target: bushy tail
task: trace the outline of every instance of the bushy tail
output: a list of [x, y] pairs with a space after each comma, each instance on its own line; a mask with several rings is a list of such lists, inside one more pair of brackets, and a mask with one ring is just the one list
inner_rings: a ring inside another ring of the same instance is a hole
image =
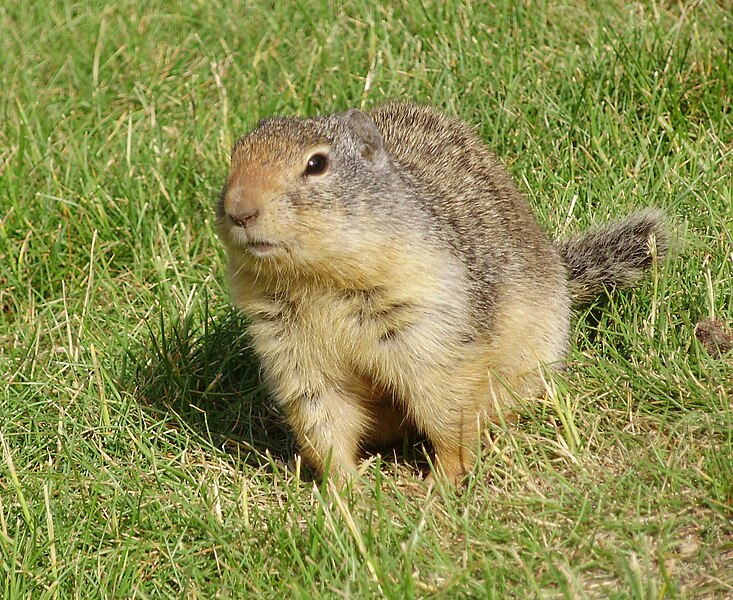
[[565, 240], [556, 240], [556, 247], [565, 261], [569, 272], [569, 285], [574, 303], [581, 304], [591, 301], [608, 288], [630, 286], [639, 280], [655, 258], [662, 260], [669, 247], [669, 234], [664, 213], [656, 209], [648, 209], [633, 214], [623, 219], [609, 224], [599, 229], [585, 232]]

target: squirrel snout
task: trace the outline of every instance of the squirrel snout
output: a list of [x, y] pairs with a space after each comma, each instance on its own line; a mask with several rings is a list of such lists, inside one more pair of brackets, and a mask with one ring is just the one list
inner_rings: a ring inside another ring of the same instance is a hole
[[228, 213], [229, 217], [234, 224], [240, 227], [246, 227], [254, 223], [260, 215], [260, 210], [257, 208], [253, 208], [246, 211], [239, 211], [235, 213]]
[[262, 190], [257, 189], [245, 188], [238, 186], [229, 191], [226, 195], [224, 202], [224, 211], [234, 224], [240, 227], [247, 227], [253, 225], [257, 220], [261, 214], [263, 205], [262, 196]]

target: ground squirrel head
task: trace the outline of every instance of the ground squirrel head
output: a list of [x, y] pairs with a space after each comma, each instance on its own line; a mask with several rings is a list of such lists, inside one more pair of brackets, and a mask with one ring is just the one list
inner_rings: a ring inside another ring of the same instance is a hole
[[223, 188], [217, 210], [217, 230], [228, 250], [237, 254], [241, 262], [263, 268], [282, 269], [292, 265], [299, 271], [331, 261], [362, 260], [373, 242], [375, 198], [385, 197], [397, 177], [385, 148], [380, 130], [368, 114], [353, 109], [343, 113], [307, 119], [285, 118], [265, 119], [251, 132], [237, 141], [232, 150], [231, 172]]

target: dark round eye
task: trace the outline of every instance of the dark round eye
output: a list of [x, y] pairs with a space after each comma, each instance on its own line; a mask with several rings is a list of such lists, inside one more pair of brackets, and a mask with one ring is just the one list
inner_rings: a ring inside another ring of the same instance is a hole
[[328, 166], [328, 160], [326, 155], [318, 153], [311, 156], [308, 160], [304, 174], [305, 176], [318, 175], [324, 173]]

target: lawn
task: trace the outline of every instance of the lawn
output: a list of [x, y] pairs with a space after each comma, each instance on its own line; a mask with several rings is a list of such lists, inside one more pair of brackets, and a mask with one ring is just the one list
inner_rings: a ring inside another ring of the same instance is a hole
[[[0, 411], [0, 598], [731, 598], [733, 589], [733, 357], [705, 347], [695, 336], [695, 324], [707, 317], [729, 328], [733, 321], [733, 17], [729, 2], [514, 1], [289, 2], [237, 1], [6, 2], [0, 6]], [[617, 292], [578, 312], [567, 370], [550, 381], [547, 397], [523, 403], [517, 424], [492, 427], [481, 461], [465, 488], [430, 492], [420, 483], [427, 465], [419, 446], [366, 462], [361, 486], [339, 497], [301, 471], [294, 442], [268, 397], [247, 342], [245, 322], [229, 305], [223, 251], [214, 234], [214, 204], [227, 171], [231, 144], [263, 117], [278, 114], [313, 114], [373, 105], [387, 98], [426, 102], [472, 122], [510, 169], [548, 232], [566, 234], [646, 206], [661, 206], [670, 216], [675, 249], [635, 290]]]

